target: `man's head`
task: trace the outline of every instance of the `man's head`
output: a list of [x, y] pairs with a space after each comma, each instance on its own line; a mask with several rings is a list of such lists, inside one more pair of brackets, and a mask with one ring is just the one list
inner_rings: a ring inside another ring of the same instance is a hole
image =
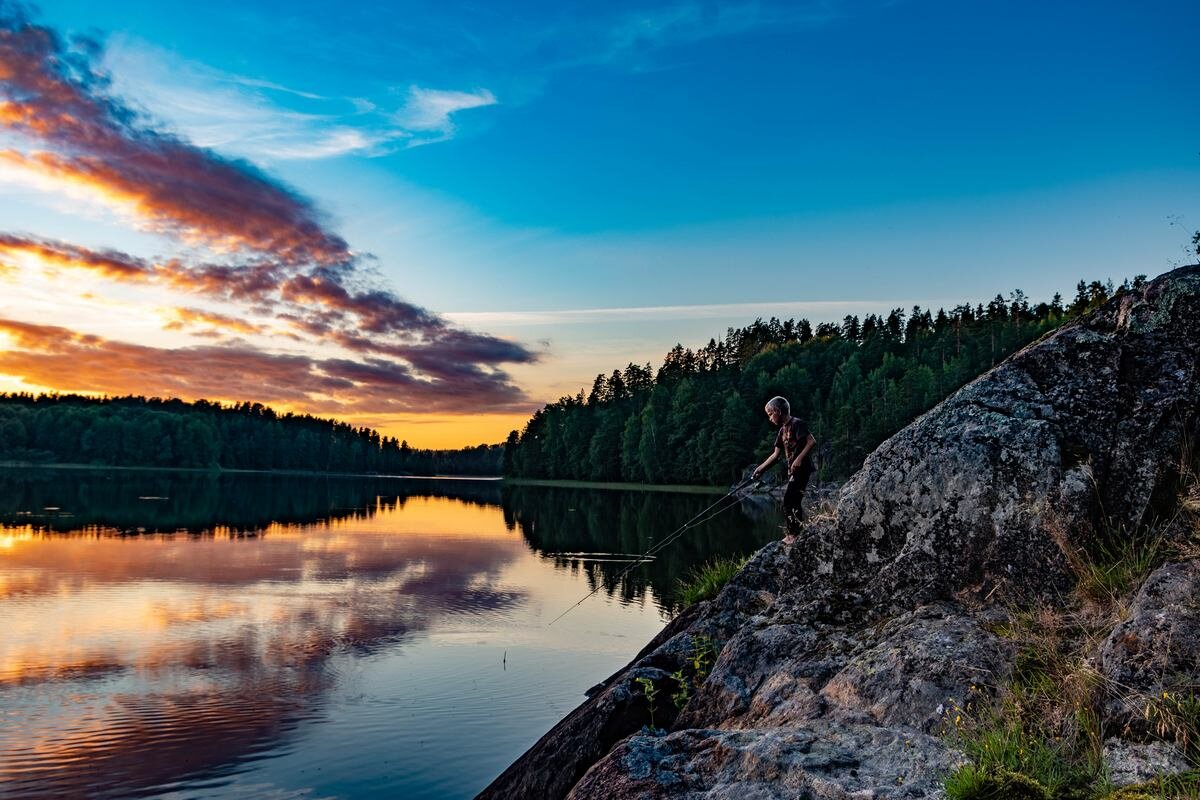
[[770, 399], [766, 404], [764, 409], [771, 423], [776, 426], [781, 425], [790, 415], [790, 406], [787, 400], [781, 396], [777, 396]]

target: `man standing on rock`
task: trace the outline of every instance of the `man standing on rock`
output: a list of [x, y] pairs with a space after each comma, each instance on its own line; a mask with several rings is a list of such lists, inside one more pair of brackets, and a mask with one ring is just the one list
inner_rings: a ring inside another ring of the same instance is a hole
[[753, 475], [755, 479], [776, 462], [782, 453], [785, 458], [788, 476], [783, 502], [785, 521], [785, 543], [794, 544], [803, 519], [802, 502], [808, 481], [815, 469], [811, 453], [816, 441], [804, 420], [791, 416], [789, 402], [779, 395], [768, 400], [764, 409], [770, 422], [779, 428], [772, 454], [754, 470]]

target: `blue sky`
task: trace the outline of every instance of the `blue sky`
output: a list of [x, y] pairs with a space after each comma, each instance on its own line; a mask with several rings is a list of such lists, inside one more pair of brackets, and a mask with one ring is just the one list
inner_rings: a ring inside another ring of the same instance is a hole
[[[115, 4], [44, 2], [34, 20], [62, 34], [94, 37], [114, 93], [160, 127], [227, 158], [243, 158], [310, 203], [360, 259], [361, 278], [461, 325], [520, 342], [540, 356], [504, 369], [534, 402], [553, 399], [628, 361], [657, 360], [676, 340], [695, 345], [760, 315], [807, 315], [815, 321], [898, 306], [954, 304], [1020, 288], [1036, 299], [1072, 291], [1076, 280], [1154, 274], [1184, 262], [1188, 233], [1200, 226], [1200, 113], [1195, 102], [1194, 40], [1200, 13], [1195, 3], [705, 2], [356, 4], [212, 2], [197, 6], [134, 1]], [[12, 229], [93, 246], [164, 255], [160, 240], [25, 184], [0, 187], [0, 204]]]

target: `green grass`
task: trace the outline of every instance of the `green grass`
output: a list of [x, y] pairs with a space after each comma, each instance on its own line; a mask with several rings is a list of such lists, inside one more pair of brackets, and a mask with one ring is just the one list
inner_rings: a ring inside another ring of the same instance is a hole
[[[1194, 468], [1186, 472], [1176, 516], [1131, 529], [1102, 522], [1096, 538], [1085, 547], [1064, 527], [1049, 529], [1077, 577], [1075, 591], [1064, 604], [1011, 609], [1007, 617], [990, 625], [988, 630], [1016, 644], [1013, 668], [1004, 684], [974, 695], [963, 709], [954, 704], [947, 718], [947, 738], [969, 758], [943, 782], [948, 800], [1200, 800], [1200, 699], [1191, 684], [1150, 697], [1106, 681], [1094, 666], [1094, 656], [1119, 622], [1126, 618], [1132, 599], [1154, 569], [1172, 559], [1200, 557], [1200, 489]], [[1128, 706], [1144, 708], [1145, 723], [1152, 738], [1174, 744], [1186, 755], [1193, 771], [1116, 789], [1109, 781], [1103, 758], [1103, 724], [1097, 711], [1101, 698], [1115, 691]]]
[[1166, 562], [1171, 550], [1160, 534], [1151, 529], [1138, 531], [1128, 534], [1120, 530], [1108, 537], [1106, 541], [1095, 547], [1092, 555], [1081, 564], [1078, 589], [1085, 597], [1098, 602], [1112, 602], [1137, 591], [1152, 571]]
[[954, 739], [972, 762], [949, 775], [945, 783], [947, 800], [982, 800], [1005, 797], [1041, 800], [1089, 797], [1091, 788], [1099, 777], [1097, 771], [1079, 759], [1070, 741], [1058, 740], [1039, 724], [1022, 720], [1019, 708], [1009, 703], [984, 712], [982, 717], [957, 724]]
[[1120, 788], [1103, 795], [1101, 800], [1200, 800], [1200, 771], [1190, 771], [1181, 774], [1154, 779], [1145, 783]]
[[746, 555], [713, 560], [691, 571], [688, 576], [679, 582], [679, 599], [685, 607], [715, 597], [734, 575], [738, 573], [748, 560]]
[[962, 768], [951, 775], [945, 782], [946, 796], [947, 800], [1052, 800], [1052, 796], [1045, 787], [1025, 775], [1002, 769], [984, 769], [972, 764]]

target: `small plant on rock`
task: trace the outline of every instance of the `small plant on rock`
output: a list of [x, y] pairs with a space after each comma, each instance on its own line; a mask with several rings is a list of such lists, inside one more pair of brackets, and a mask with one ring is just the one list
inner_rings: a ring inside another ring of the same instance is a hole
[[1000, 768], [981, 768], [974, 765], [969, 765], [950, 775], [945, 784], [946, 796], [947, 800], [1052, 800], [1052, 796], [1044, 786], [1025, 775]]
[[954, 709], [956, 725], [952, 736], [972, 762], [954, 773], [946, 781], [947, 800], [981, 800], [1004, 797], [1040, 799], [1083, 797], [1098, 776], [1096, 771], [1081, 761], [1074, 751], [1075, 742], [1062, 739], [1035, 720], [1026, 719], [1018, 700], [1011, 698], [971, 716], [965, 709]]
[[1085, 561], [1080, 574], [1078, 589], [1085, 597], [1096, 602], [1114, 604], [1137, 591], [1152, 571], [1165, 562], [1169, 554], [1167, 544], [1159, 532], [1151, 528], [1132, 532], [1116, 531], [1095, 547], [1091, 558]]
[[1156, 778], [1144, 783], [1118, 788], [1102, 796], [1102, 800], [1200, 800], [1200, 772], [1191, 771], [1181, 774]]
[[653, 679], [639, 676], [634, 679], [637, 684], [641, 687], [647, 702], [650, 718], [650, 727], [651, 731], [657, 731], [655, 720], [656, 700], [659, 690]]
[[690, 698], [708, 676], [715, 658], [715, 645], [711, 638], [701, 635], [691, 637], [689, 645], [689, 663], [672, 673], [672, 678], [676, 681], [678, 689], [670, 696], [677, 709], [682, 710]]

